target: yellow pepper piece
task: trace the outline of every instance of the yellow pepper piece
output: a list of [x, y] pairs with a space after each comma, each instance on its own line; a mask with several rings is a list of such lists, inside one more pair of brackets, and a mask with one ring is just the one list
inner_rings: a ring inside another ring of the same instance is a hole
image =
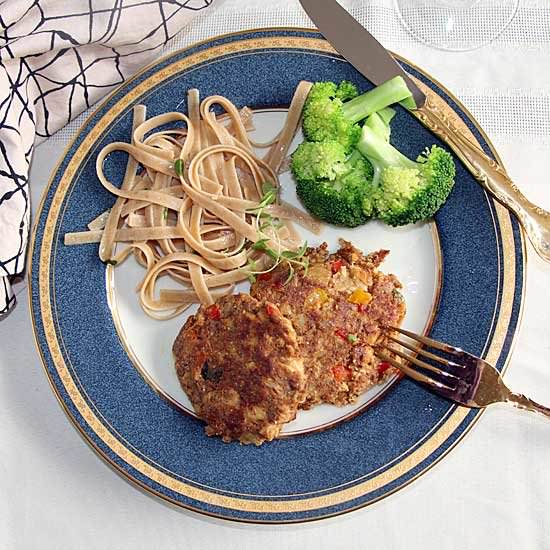
[[316, 288], [306, 297], [304, 305], [311, 308], [319, 307], [325, 303], [329, 300], [329, 295], [324, 289], [320, 288]]
[[348, 302], [355, 304], [362, 305], [368, 305], [372, 299], [372, 295], [368, 292], [362, 289], [358, 288], [358, 289], [354, 290], [348, 298]]

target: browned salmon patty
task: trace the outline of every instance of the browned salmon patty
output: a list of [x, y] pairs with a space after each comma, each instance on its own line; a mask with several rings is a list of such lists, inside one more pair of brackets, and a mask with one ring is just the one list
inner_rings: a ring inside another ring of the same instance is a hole
[[251, 288], [251, 295], [260, 300], [267, 300], [278, 305], [283, 315], [291, 321], [297, 333], [299, 348], [303, 356], [307, 382], [307, 397], [301, 408], [308, 409], [319, 403], [342, 405], [354, 402], [358, 396], [396, 370], [379, 361], [374, 354], [373, 345], [382, 342], [388, 332], [382, 325], [399, 325], [405, 314], [405, 305], [403, 297], [399, 291], [401, 284], [394, 275], [388, 275], [377, 270], [389, 251], [382, 250], [365, 256], [348, 242], [342, 241], [342, 247], [334, 254], [329, 254], [326, 244], [308, 251], [309, 267], [307, 271], [301, 270], [287, 283], [288, 269], [281, 265], [270, 273], [260, 276]]
[[274, 439], [279, 433], [283, 424], [294, 419], [299, 405], [305, 397], [305, 377], [302, 356], [298, 345], [296, 333], [290, 321], [283, 316], [276, 305], [244, 294], [223, 297], [214, 305], [201, 307], [197, 314], [188, 319], [173, 345], [178, 377], [198, 416], [206, 422], [206, 434], [222, 437], [225, 442], [234, 441], [257, 444]]

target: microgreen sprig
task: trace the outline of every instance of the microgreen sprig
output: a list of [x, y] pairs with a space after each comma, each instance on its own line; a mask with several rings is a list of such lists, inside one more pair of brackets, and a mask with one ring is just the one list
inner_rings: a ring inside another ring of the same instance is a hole
[[277, 250], [268, 245], [273, 240], [267, 232], [270, 230], [276, 235], [278, 241], [277, 230], [284, 226], [281, 221], [273, 218], [269, 213], [265, 212], [266, 208], [277, 201], [278, 195], [278, 189], [268, 182], [262, 184], [262, 189], [263, 195], [257, 207], [247, 210], [247, 212], [256, 214], [256, 224], [258, 228], [258, 240], [251, 247], [253, 250], [262, 252], [273, 260], [273, 265], [267, 270], [259, 271], [257, 261], [250, 259], [245, 268], [248, 277], [251, 282], [256, 281], [256, 275], [269, 272], [273, 270], [279, 265], [283, 263], [287, 265], [289, 270], [289, 274], [284, 284], [289, 283], [294, 276], [297, 268], [303, 268], [306, 273], [309, 265], [308, 259], [305, 255], [307, 248], [307, 242], [304, 242], [300, 248], [296, 251], [288, 250]]
[[174, 163], [174, 170], [178, 176], [179, 176], [183, 175], [184, 169], [184, 163], [182, 159], [178, 158]]

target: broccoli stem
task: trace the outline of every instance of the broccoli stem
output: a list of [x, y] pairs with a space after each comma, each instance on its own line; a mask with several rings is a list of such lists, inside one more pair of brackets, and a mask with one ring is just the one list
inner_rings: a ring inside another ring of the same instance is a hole
[[365, 156], [371, 163], [374, 169], [374, 174], [373, 183], [377, 183], [381, 171], [387, 167], [410, 168], [417, 168], [417, 163], [411, 160], [405, 156], [371, 128], [365, 124], [362, 130], [361, 137], [356, 146], [357, 150]]
[[390, 135], [390, 126], [385, 122], [380, 113], [374, 113], [368, 117], [365, 122], [365, 126], [369, 127], [370, 129], [386, 141], [389, 141]]
[[402, 106], [409, 110], [413, 110], [417, 108], [417, 106], [413, 96], [411, 95], [411, 96], [406, 98], [400, 102]]
[[344, 103], [343, 110], [345, 118], [355, 123], [367, 117], [373, 113], [381, 110], [393, 104], [411, 97], [412, 95], [407, 86], [404, 80], [401, 76], [397, 76], [363, 94], [351, 100]]
[[353, 163], [356, 162], [361, 159], [362, 159], [364, 163], [364, 155], [362, 155], [359, 151], [355, 150], [354, 149], [350, 155], [349, 155], [347, 159], [349, 163]]
[[377, 113], [386, 125], [389, 125], [391, 121], [394, 117], [396, 115], [396, 111], [392, 108], [390, 107], [386, 107]]

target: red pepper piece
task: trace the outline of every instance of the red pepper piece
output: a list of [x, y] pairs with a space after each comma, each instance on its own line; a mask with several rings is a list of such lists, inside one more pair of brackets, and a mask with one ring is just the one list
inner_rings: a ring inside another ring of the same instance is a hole
[[341, 260], [335, 260], [330, 264], [331, 266], [332, 273], [335, 274], [339, 272], [343, 265], [343, 261]]
[[388, 362], [384, 361], [383, 361], [378, 364], [377, 369], [379, 375], [382, 376], [391, 366]]
[[272, 305], [268, 303], [267, 305], [266, 303], [266, 311], [269, 316], [273, 316], [277, 314], [277, 309]]
[[357, 310], [359, 313], [363, 313], [365, 312], [367, 308], [367, 304], [357, 304]]
[[339, 364], [332, 367], [331, 370], [333, 376], [337, 382], [341, 382], [346, 381], [351, 379], [352, 374], [350, 369], [345, 367]]
[[221, 318], [221, 312], [219, 306], [216, 304], [212, 304], [206, 308], [206, 313], [209, 319], [214, 320], [220, 320]]
[[335, 334], [343, 340], [346, 341], [348, 341], [348, 335], [346, 331], [340, 328], [335, 330]]

